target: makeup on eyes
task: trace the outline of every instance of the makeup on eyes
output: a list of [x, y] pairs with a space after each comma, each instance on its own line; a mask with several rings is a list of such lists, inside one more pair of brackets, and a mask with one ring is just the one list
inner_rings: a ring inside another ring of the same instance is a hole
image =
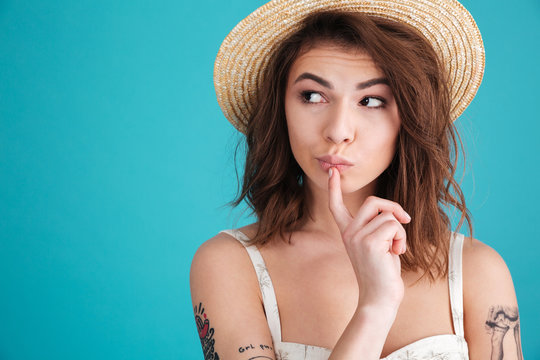
[[[372, 109], [377, 109], [384, 108], [386, 105], [386, 101], [384, 98], [377, 96], [365, 96], [360, 102], [362, 105]], [[371, 99], [374, 99], [380, 102], [380, 105], [374, 106], [368, 106], [368, 104], [363, 104], [367, 99], [369, 103], [370, 98]]]
[[[300, 92], [299, 97], [302, 102], [306, 104], [318, 104], [327, 102], [323, 96], [318, 91], [310, 90], [305, 90]], [[383, 97], [377, 96], [364, 96], [359, 102], [362, 106], [371, 109], [380, 109], [385, 107], [387, 102]], [[372, 106], [368, 106], [372, 99], [376, 100], [376, 101], [380, 102], [380, 105]]]
[[[303, 103], [311, 104], [320, 103], [321, 100], [325, 100], [324, 98], [319, 92], [315, 91], [308, 90], [306, 91], [301, 91], [299, 96]], [[315, 103], [314, 101], [310, 100], [315, 100]]]

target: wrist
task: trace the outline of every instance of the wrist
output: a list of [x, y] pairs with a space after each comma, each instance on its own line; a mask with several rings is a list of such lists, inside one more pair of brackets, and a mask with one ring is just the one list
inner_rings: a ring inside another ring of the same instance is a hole
[[371, 325], [369, 327], [378, 328], [387, 332], [391, 327], [395, 320], [399, 306], [382, 304], [364, 304], [358, 306], [355, 312], [354, 316], [360, 319], [364, 322]]
[[360, 353], [363, 359], [379, 359], [385, 342], [396, 316], [398, 308], [375, 305], [359, 305], [356, 310], [351, 320], [333, 350], [330, 359], [348, 359], [357, 358]]
[[[386, 312], [388, 311], [397, 313], [404, 296], [404, 290], [402, 285], [402, 289], [398, 289], [393, 291], [387, 292], [370, 292], [365, 289], [360, 288], [360, 295], [358, 299], [358, 308], [363, 307], [370, 308], [377, 312]], [[404, 283], [400, 280], [402, 284]]]
[[373, 314], [377, 314], [381, 316], [386, 316], [390, 317], [391, 316], [395, 317], [396, 316], [401, 303], [400, 301], [390, 301], [384, 302], [380, 301], [376, 302], [372, 302], [364, 301], [360, 299], [357, 306], [356, 311], [364, 313], [367, 315]]

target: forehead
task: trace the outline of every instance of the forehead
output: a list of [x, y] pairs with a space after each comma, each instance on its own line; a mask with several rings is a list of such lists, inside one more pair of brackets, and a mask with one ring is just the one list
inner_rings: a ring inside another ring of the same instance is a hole
[[298, 74], [307, 71], [316, 72], [320, 75], [329, 74], [335, 72], [343, 72], [366, 73], [366, 76], [382, 76], [383, 74], [370, 55], [364, 50], [356, 48], [347, 48], [340, 46], [329, 44], [319, 44], [302, 51], [292, 64], [289, 74], [291, 78]]

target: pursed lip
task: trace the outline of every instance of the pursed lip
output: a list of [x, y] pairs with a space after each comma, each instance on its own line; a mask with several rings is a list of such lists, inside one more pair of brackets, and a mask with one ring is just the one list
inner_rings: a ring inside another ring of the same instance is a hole
[[317, 158], [322, 169], [327, 172], [330, 168], [334, 167], [337, 168], [340, 173], [346, 170], [354, 165], [354, 164], [343, 158], [338, 156], [332, 155], [325, 155]]

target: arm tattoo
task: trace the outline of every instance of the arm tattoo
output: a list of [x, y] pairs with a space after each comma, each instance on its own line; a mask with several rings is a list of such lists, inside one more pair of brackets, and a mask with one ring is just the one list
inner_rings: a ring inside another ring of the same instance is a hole
[[252, 345], [254, 344], [250, 344], [244, 347], [239, 347], [238, 351], [240, 352], [238, 353], [242, 353], [249, 350], [261, 348], [259, 349], [263, 350], [268, 350], [273, 351], [273, 347], [268, 345], [260, 344], [257, 346]]
[[218, 360], [220, 359], [218, 355], [214, 349], [215, 340], [213, 337], [214, 333], [214, 329], [210, 327], [210, 324], [206, 314], [204, 308], [200, 302], [199, 305], [194, 307], [195, 317], [196, 324], [200, 339], [205, 360]]
[[518, 307], [511, 307], [501, 306], [497, 306], [492, 306], [489, 311], [486, 323], [486, 328], [492, 336], [491, 341], [492, 347], [491, 360], [502, 360], [504, 355], [503, 346], [503, 340], [509, 329], [513, 328], [513, 333], [519, 360], [523, 360], [520, 338]]

